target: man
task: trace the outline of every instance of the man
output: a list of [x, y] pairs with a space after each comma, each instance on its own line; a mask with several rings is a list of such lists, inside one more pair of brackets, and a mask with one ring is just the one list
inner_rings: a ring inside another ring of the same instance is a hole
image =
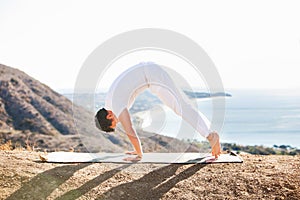
[[117, 123], [120, 121], [124, 129], [135, 150], [126, 154], [137, 155], [136, 157], [131, 157], [124, 159], [128, 161], [137, 161], [142, 159], [143, 153], [139, 138], [131, 122], [131, 118], [128, 110], [132, 105], [136, 97], [146, 89], [148, 89], [160, 99], [164, 103], [193, 127], [204, 137], [208, 139], [212, 149], [212, 155], [217, 158], [220, 154], [220, 149], [219, 136], [216, 132], [210, 131], [210, 121], [201, 113], [194, 109], [191, 105], [186, 102], [171, 78], [163, 68], [156, 64], [152, 63], [141, 63], [128, 69], [119, 76], [112, 84], [107, 94], [105, 102], [105, 108], [100, 109], [97, 113], [95, 117], [96, 126], [103, 131], [110, 132], [114, 131]]

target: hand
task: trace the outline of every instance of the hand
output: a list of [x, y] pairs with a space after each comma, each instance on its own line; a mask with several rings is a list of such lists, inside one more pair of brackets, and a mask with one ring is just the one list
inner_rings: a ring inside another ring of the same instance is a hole
[[216, 157], [214, 158], [218, 158], [218, 157], [221, 153], [221, 148], [219, 140], [219, 136], [217, 132], [211, 132], [207, 138], [211, 146], [212, 150], [212, 155]]
[[136, 151], [126, 151], [125, 154], [130, 155], [138, 155]]
[[141, 160], [142, 158], [142, 156], [138, 156], [134, 157], [129, 157], [122, 159], [125, 161], [137, 162]]

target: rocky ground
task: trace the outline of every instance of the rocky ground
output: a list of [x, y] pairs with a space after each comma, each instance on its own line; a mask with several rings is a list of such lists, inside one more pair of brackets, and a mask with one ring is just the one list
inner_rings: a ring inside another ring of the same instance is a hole
[[190, 199], [300, 199], [300, 156], [281, 156], [277, 155], [267, 156], [263, 156], [244, 154], [241, 155], [245, 163], [239, 164], [183, 165], [179, 164], [168, 165], [164, 164], [105, 164], [101, 163], [61, 164], [45, 163], [38, 161], [40, 152], [16, 151], [0, 151], [0, 199]]

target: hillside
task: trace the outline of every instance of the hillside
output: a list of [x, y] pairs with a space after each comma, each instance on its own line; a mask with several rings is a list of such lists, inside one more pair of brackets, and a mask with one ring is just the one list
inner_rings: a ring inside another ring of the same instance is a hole
[[[0, 132], [3, 142], [10, 140], [17, 145], [22, 146], [26, 143], [40, 148], [49, 150], [74, 148], [80, 151], [85, 151], [84, 146], [80, 143], [80, 139], [76, 129], [80, 131], [84, 129], [92, 134], [96, 134], [97, 129], [91, 126], [86, 126], [89, 113], [78, 106], [74, 106], [74, 111], [82, 113], [82, 119], [75, 127], [73, 116], [72, 102], [63, 96], [57, 93], [47, 86], [43, 84], [21, 71], [4, 65], [0, 65]], [[98, 134], [98, 138], [103, 138], [103, 145], [104, 149], [113, 149], [117, 147], [102, 135]]]
[[[62, 150], [72, 150], [84, 152], [89, 151], [124, 152], [122, 151], [131, 149], [131, 145], [126, 135], [120, 129], [114, 134], [103, 134], [94, 126], [94, 113], [72, 104], [70, 100], [54, 91], [49, 87], [19, 70], [4, 65], [0, 65], [0, 145], [11, 140], [14, 148], [29, 146], [49, 151]], [[139, 131], [145, 152], [152, 151], [166, 152], [169, 151], [183, 151], [188, 148], [191, 152], [200, 150], [196, 146], [190, 145], [178, 140], [154, 134]], [[73, 115], [76, 111], [77, 116], [75, 124]]]
[[152, 199], [184, 199], [188, 200], [199, 199], [281, 199], [297, 200], [300, 199], [300, 156], [266, 156], [242, 154], [245, 163], [227, 164], [199, 165], [184, 165], [176, 164], [172, 165], [158, 164], [121, 164], [101, 163], [59, 164], [35, 162], [39, 157], [39, 153], [22, 151], [0, 151], [0, 199], [83, 199]]

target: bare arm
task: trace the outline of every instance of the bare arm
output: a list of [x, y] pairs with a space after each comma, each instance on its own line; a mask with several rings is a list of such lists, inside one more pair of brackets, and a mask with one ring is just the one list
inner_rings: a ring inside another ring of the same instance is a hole
[[121, 113], [119, 117], [119, 121], [120, 121], [127, 135], [133, 146], [135, 150], [137, 155], [140, 157], [142, 157], [143, 154], [141, 144], [137, 134], [136, 133], [135, 129], [132, 126], [131, 119], [129, 113], [127, 109], [124, 109]]

